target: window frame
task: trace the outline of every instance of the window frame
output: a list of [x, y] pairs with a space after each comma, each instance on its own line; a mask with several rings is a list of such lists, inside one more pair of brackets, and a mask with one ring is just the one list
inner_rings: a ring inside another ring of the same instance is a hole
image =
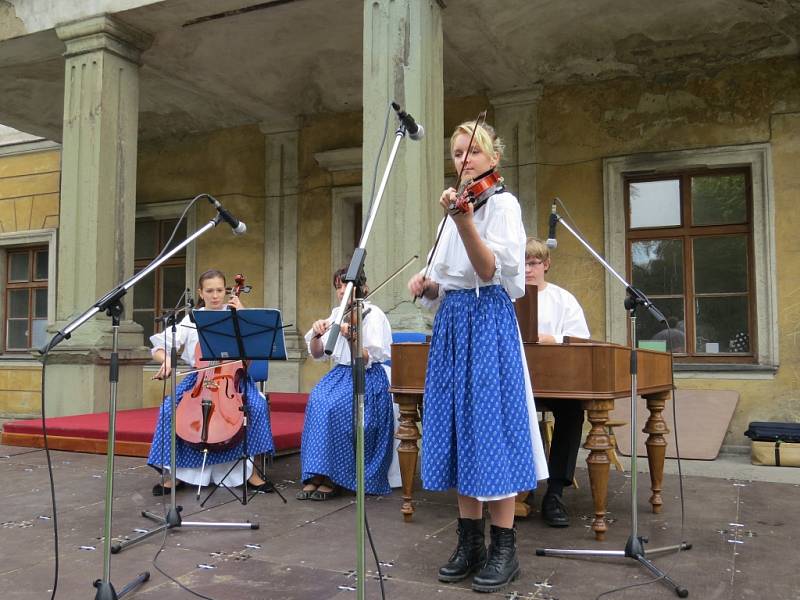
[[[672, 172], [700, 168], [749, 167], [751, 174], [752, 213], [752, 278], [755, 296], [755, 335], [757, 339], [757, 356], [754, 364], [745, 364], [726, 361], [722, 363], [683, 363], [678, 356], [675, 362], [676, 376], [684, 378], [703, 377], [734, 379], [772, 379], [779, 366], [777, 294], [775, 236], [774, 192], [770, 143], [760, 143], [629, 155], [603, 159], [605, 257], [609, 265], [619, 273], [626, 273], [627, 249], [624, 192], [624, 176], [629, 175], [660, 175]], [[612, 342], [624, 344], [627, 339], [627, 316], [623, 307], [625, 291], [616, 278], [606, 272], [605, 283], [606, 315], [606, 338]]]
[[[5, 252], [5, 260], [6, 264], [3, 295], [6, 301], [3, 308], [3, 325], [5, 329], [2, 341], [3, 353], [12, 354], [29, 353], [31, 348], [35, 347], [32, 340], [33, 325], [36, 299], [33, 291], [42, 289], [47, 290], [49, 284], [48, 279], [36, 279], [35, 275], [36, 263], [36, 253], [49, 250], [47, 245], [26, 245], [24, 246], [7, 248]], [[11, 319], [22, 321], [20, 317], [10, 317], [8, 297], [11, 290], [24, 290], [28, 292], [27, 309], [27, 328], [29, 340], [29, 346], [25, 348], [18, 348], [10, 349], [8, 345], [8, 324]], [[11, 256], [17, 254], [28, 254], [28, 272], [25, 280], [9, 281], [9, 267]], [[48, 319], [47, 313], [44, 320]]]
[[[145, 221], [160, 221], [173, 220], [179, 218], [186, 206], [186, 201], [176, 201], [172, 202], [162, 202], [144, 203], [137, 205], [136, 214], [136, 222]], [[196, 269], [196, 244], [189, 244], [185, 249], [185, 286], [194, 290], [195, 273]], [[186, 214], [186, 225], [187, 233], [191, 234], [197, 229], [196, 204]], [[130, 301], [131, 311], [131, 319], [133, 319], [133, 310], [134, 302], [132, 297]], [[155, 293], [159, 294], [159, 281], [154, 284]], [[140, 261], [134, 260], [134, 270]], [[130, 291], [135, 294], [135, 287]], [[156, 276], [158, 270], [151, 275]], [[149, 340], [145, 340], [145, 344], [149, 344]]]
[[[742, 166], [716, 168], [705, 166], [655, 174], [623, 174], [624, 203], [626, 224], [626, 272], [628, 281], [634, 284], [632, 270], [632, 246], [638, 240], [678, 240], [682, 241], [684, 322], [686, 326], [685, 333], [687, 351], [674, 354], [676, 359], [684, 363], [702, 364], [707, 363], [756, 363], [758, 343], [753, 260], [753, 241], [752, 178], [749, 166]], [[689, 352], [688, 348], [696, 343], [696, 299], [706, 296], [695, 292], [694, 240], [726, 236], [731, 234], [747, 235], [747, 291], [742, 294], [714, 294], [714, 296], [746, 296], [748, 305], [748, 330], [750, 337], [750, 351], [746, 353], [719, 353]], [[695, 225], [692, 221], [692, 197], [691, 188], [692, 178], [699, 176], [720, 176], [744, 174], [746, 185], [745, 209], [747, 217], [744, 222], [721, 225]], [[675, 225], [630, 228], [630, 188], [632, 184], [676, 179], [679, 183], [680, 203], [680, 223]], [[650, 296], [656, 305], [658, 296]]]
[[[0, 295], [0, 310], [5, 317], [7, 313], [5, 284], [7, 276], [8, 251], [13, 249], [32, 248], [46, 246], [48, 250], [47, 305], [47, 320], [48, 328], [53, 324], [56, 313], [57, 265], [57, 228], [46, 228], [42, 229], [4, 233], [0, 234], [0, 279], [3, 283], [3, 291]], [[5, 318], [0, 322], [0, 336], [2, 336], [2, 343], [0, 355], [4, 360], [15, 361], [21, 360], [29, 362], [37, 359], [28, 352], [20, 350], [6, 351], [6, 322]]]

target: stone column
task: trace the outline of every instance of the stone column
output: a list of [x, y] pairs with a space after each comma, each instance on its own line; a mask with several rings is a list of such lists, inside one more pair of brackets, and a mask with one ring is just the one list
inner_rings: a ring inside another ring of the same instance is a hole
[[509, 190], [517, 196], [520, 202], [526, 234], [530, 236], [537, 236], [536, 157], [537, 111], [542, 89], [532, 89], [505, 93], [489, 98], [494, 108], [495, 119], [493, 125], [506, 146], [504, 159], [501, 163], [501, 172]]
[[[49, 329], [54, 333], [91, 306], [100, 297], [133, 274], [140, 54], [150, 43], [150, 36], [108, 16], [103, 15], [57, 26], [56, 33], [66, 46], [64, 117], [62, 148], [62, 175], [59, 222], [56, 321]], [[107, 315], [97, 315], [77, 330], [49, 355], [45, 384], [48, 415], [97, 412], [108, 409], [109, 379], [108, 365], [111, 346], [111, 321]], [[121, 362], [118, 391], [118, 408], [141, 407], [142, 387], [142, 364], [150, 357], [143, 346], [141, 328], [130, 319], [131, 297], [125, 299], [119, 343]]]
[[[412, 268], [423, 269], [425, 256], [433, 243], [435, 228], [442, 216], [437, 201], [444, 184], [442, 28], [440, 3], [435, 0], [364, 0], [363, 126], [363, 216], [367, 219], [374, 168], [389, 103], [394, 100], [425, 126], [425, 137], [422, 141], [403, 140], [367, 246], [366, 271], [369, 283], [374, 287], [413, 255], [418, 254], [421, 258]], [[395, 330], [425, 330], [426, 317], [411, 301], [405, 285], [414, 270], [410, 268], [374, 296], [377, 304], [386, 311]], [[390, 115], [390, 135], [378, 166], [378, 186], [394, 137], [397, 119]]]
[[299, 126], [295, 119], [286, 123], [261, 124], [261, 129], [265, 134], [265, 188], [267, 197], [265, 205], [264, 272], [264, 306], [281, 309], [283, 323], [293, 325], [284, 330], [288, 360], [270, 362], [269, 389], [275, 391], [296, 392], [300, 390], [300, 369], [306, 355], [306, 347], [297, 325], [297, 284], [299, 277], [297, 270], [297, 256], [298, 148]]

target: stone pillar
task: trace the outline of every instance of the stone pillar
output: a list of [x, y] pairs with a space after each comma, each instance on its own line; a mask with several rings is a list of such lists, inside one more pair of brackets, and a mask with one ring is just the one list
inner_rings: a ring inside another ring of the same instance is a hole
[[[414, 271], [423, 269], [425, 258], [434, 241], [435, 228], [442, 216], [437, 202], [444, 185], [442, 27], [440, 3], [435, 0], [364, 0], [363, 128], [363, 216], [367, 219], [374, 168], [389, 103], [394, 100], [425, 126], [425, 138], [419, 142], [407, 138], [402, 141], [367, 247], [366, 275], [373, 288], [413, 255], [418, 253], [420, 260], [374, 296], [375, 302], [386, 311], [395, 330], [425, 330], [427, 317], [412, 303], [405, 285]], [[378, 167], [377, 188], [394, 139], [397, 118], [390, 115], [390, 136]]]
[[501, 172], [509, 190], [517, 196], [520, 202], [526, 234], [530, 236], [537, 236], [536, 157], [537, 111], [542, 89], [531, 89], [500, 94], [491, 97], [490, 101], [494, 108], [495, 119], [493, 125], [506, 146], [504, 159], [501, 163]]
[[[62, 148], [62, 174], [59, 222], [56, 321], [48, 330], [52, 333], [89, 308], [99, 298], [133, 274], [140, 54], [150, 43], [150, 36], [108, 16], [103, 15], [57, 26], [56, 33], [66, 46], [64, 117]], [[45, 384], [48, 415], [97, 412], [108, 409], [109, 377], [108, 367], [111, 345], [111, 321], [107, 315], [96, 315], [50, 353]], [[131, 298], [127, 297], [120, 331], [119, 348], [121, 360], [118, 391], [118, 408], [139, 407], [142, 400], [142, 364], [150, 358], [142, 344], [141, 328], [130, 319]]]
[[306, 345], [297, 325], [297, 283], [300, 277], [297, 271], [298, 148], [299, 126], [296, 120], [290, 122], [262, 124], [261, 129], [265, 134], [265, 188], [267, 197], [265, 205], [264, 272], [264, 306], [281, 309], [283, 323], [291, 326], [284, 330], [288, 360], [270, 362], [269, 389], [275, 391], [296, 392], [300, 390], [300, 370], [306, 355]]

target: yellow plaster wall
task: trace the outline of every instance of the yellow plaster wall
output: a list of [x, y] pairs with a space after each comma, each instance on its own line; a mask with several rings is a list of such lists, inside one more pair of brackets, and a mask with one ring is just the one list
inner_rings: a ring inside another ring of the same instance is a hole
[[[361, 113], [349, 113], [344, 115], [327, 115], [311, 117], [304, 120], [300, 133], [298, 162], [300, 188], [298, 199], [298, 262], [297, 327], [304, 334], [315, 320], [327, 317], [331, 310], [331, 191], [333, 187], [361, 185], [361, 172], [357, 170], [331, 173], [319, 167], [313, 154], [330, 150], [361, 146]], [[301, 391], [309, 391], [314, 385], [329, 369], [329, 361], [315, 361], [309, 357], [301, 369]]]
[[[0, 156], [0, 233], [8, 233], [58, 227], [60, 178], [60, 151], [56, 149]], [[14, 362], [0, 366], [0, 415], [8, 417], [24, 417], [40, 414], [41, 402], [41, 369], [38, 362], [32, 361], [30, 365]]]
[[60, 179], [60, 150], [47, 150], [0, 157], [0, 232], [5, 233], [57, 227], [58, 223]]
[[[230, 212], [247, 224], [247, 234], [242, 236], [233, 236], [229, 225], [223, 224], [206, 233], [197, 240], [197, 254], [196, 271], [198, 275], [207, 269], [216, 268], [226, 273], [230, 286], [234, 274], [242, 272], [254, 291], [242, 297], [243, 304], [255, 307], [264, 305], [264, 207], [265, 199], [264, 160], [265, 152], [264, 135], [255, 125], [224, 130], [140, 142], [138, 159], [137, 202], [142, 203], [188, 200], [201, 193], [208, 193], [220, 200]], [[143, 406], [155, 406], [161, 401], [161, 384], [150, 380], [152, 373], [145, 370], [143, 377]], [[213, 218], [215, 211], [208, 201], [204, 199], [198, 203], [197, 224], [200, 228]]]
[[[797, 233], [800, 217], [796, 208], [800, 182], [797, 166], [800, 155], [800, 67], [795, 59], [777, 59], [724, 69], [714, 73], [666, 77], [653, 83], [631, 78], [578, 86], [555, 86], [545, 88], [539, 110], [537, 152], [537, 187], [540, 231], [546, 231], [550, 197], [558, 196], [566, 203], [575, 222], [594, 246], [602, 251], [604, 226], [602, 164], [603, 158], [629, 154], [752, 143], [769, 142], [772, 149], [775, 202], [778, 324], [780, 335], [780, 367], [774, 379], [678, 379], [677, 387], [701, 389], [734, 389], [740, 392], [740, 401], [725, 442], [736, 446], [747, 442], [742, 434], [750, 420], [800, 420], [800, 395], [797, 376], [800, 360], [797, 338], [800, 313], [800, 244]], [[593, 335], [602, 338], [605, 331], [604, 273], [565, 231], [561, 233], [553, 261], [551, 279], [573, 291], [585, 308]]]

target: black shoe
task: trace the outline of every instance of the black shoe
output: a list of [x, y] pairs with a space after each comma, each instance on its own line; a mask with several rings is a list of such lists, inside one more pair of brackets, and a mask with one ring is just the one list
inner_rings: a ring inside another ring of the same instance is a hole
[[515, 580], [520, 575], [520, 569], [516, 553], [516, 531], [512, 528], [502, 528], [491, 525], [491, 541], [485, 566], [475, 576], [473, 580], [472, 589], [478, 592], [495, 592], [503, 588]]
[[270, 481], [265, 481], [259, 485], [253, 484], [248, 481], [248, 485], [247, 487], [248, 491], [252, 491], [264, 493], [271, 493], [275, 491], [274, 485]]
[[[160, 483], [158, 483], [152, 487], [152, 495], [158, 497], [162, 496], [169, 495], [171, 491], [171, 486], [164, 486]], [[176, 480], [176, 491], [181, 489], [184, 485], [184, 481]]]
[[543, 519], [548, 526], [560, 528], [568, 527], [570, 523], [569, 516], [566, 511], [566, 507], [560, 495], [548, 493], [543, 498], [541, 513]]
[[439, 581], [446, 582], [454, 582], [461, 581], [483, 566], [486, 560], [485, 533], [485, 519], [475, 519], [459, 518], [457, 531], [458, 535], [458, 544], [448, 563], [440, 568], [438, 574]]

